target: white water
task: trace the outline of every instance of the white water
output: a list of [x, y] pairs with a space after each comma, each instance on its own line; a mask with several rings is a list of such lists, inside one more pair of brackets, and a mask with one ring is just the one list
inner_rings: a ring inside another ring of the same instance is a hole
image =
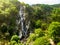
[[20, 17], [21, 29], [19, 33], [19, 35], [20, 39], [23, 35], [24, 37], [28, 34], [25, 32], [27, 32], [25, 23], [24, 18], [25, 18], [24, 15], [25, 15], [24, 10], [25, 7], [24, 6], [20, 6], [20, 10], [19, 13]]

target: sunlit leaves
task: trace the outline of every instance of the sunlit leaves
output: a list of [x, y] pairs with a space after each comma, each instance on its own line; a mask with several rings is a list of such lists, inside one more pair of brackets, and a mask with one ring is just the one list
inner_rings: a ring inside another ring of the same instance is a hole
[[49, 40], [48, 41], [47, 37], [42, 37], [38, 38], [35, 40], [33, 45], [50, 45]]
[[52, 22], [49, 27], [48, 30], [48, 34], [50, 38], [51, 38], [56, 42], [60, 41], [60, 22]]
[[[18, 7], [20, 4], [18, 1], [19, 0], [0, 0], [0, 25], [4, 25], [2, 26], [0, 26], [0, 29], [2, 34], [0, 35], [3, 35], [5, 38], [7, 35], [8, 38], [7, 39], [9, 38], [9, 40], [14, 33], [15, 35], [16, 29], [15, 30], [16, 22], [16, 17], [19, 12], [18, 11]], [[1, 24], [3, 23], [7, 24], [5, 25]], [[18, 6], [17, 5], [18, 3]], [[20, 8], [20, 7], [19, 6], [19, 8]], [[8, 37], [8, 36], [9, 36], [10, 37]]]
[[51, 16], [54, 21], [59, 21], [60, 22], [59, 18], [60, 20], [60, 8], [54, 8], [54, 10], [52, 12]]

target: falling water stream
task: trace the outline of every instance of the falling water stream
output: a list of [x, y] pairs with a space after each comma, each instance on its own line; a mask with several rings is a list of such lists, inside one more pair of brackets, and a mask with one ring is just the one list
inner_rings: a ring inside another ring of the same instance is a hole
[[25, 16], [24, 9], [25, 7], [24, 6], [20, 6], [20, 10], [19, 13], [21, 26], [21, 29], [19, 33], [19, 37], [21, 38], [22, 36], [26, 37], [27, 33], [25, 22], [24, 17], [25, 19], [24, 14]]

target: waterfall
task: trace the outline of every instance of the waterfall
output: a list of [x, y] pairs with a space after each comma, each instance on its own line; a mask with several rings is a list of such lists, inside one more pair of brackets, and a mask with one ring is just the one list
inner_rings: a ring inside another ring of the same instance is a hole
[[25, 19], [24, 21], [25, 17], [24, 18], [25, 13], [24, 12], [25, 6], [20, 6], [20, 10], [19, 13], [21, 26], [21, 30], [19, 31], [19, 35], [20, 39], [22, 36], [26, 37], [27, 33], [26, 25], [25, 24]]

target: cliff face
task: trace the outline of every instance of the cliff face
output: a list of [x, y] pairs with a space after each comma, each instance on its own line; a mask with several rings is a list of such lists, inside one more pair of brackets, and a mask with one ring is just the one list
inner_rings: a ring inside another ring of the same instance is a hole
[[18, 32], [19, 30], [19, 35], [20, 39], [23, 35], [23, 37], [27, 37], [28, 33], [27, 35], [27, 31], [29, 30], [30, 23], [27, 12], [25, 10], [25, 6], [20, 6], [20, 9], [18, 17], [16, 21], [17, 27]]

